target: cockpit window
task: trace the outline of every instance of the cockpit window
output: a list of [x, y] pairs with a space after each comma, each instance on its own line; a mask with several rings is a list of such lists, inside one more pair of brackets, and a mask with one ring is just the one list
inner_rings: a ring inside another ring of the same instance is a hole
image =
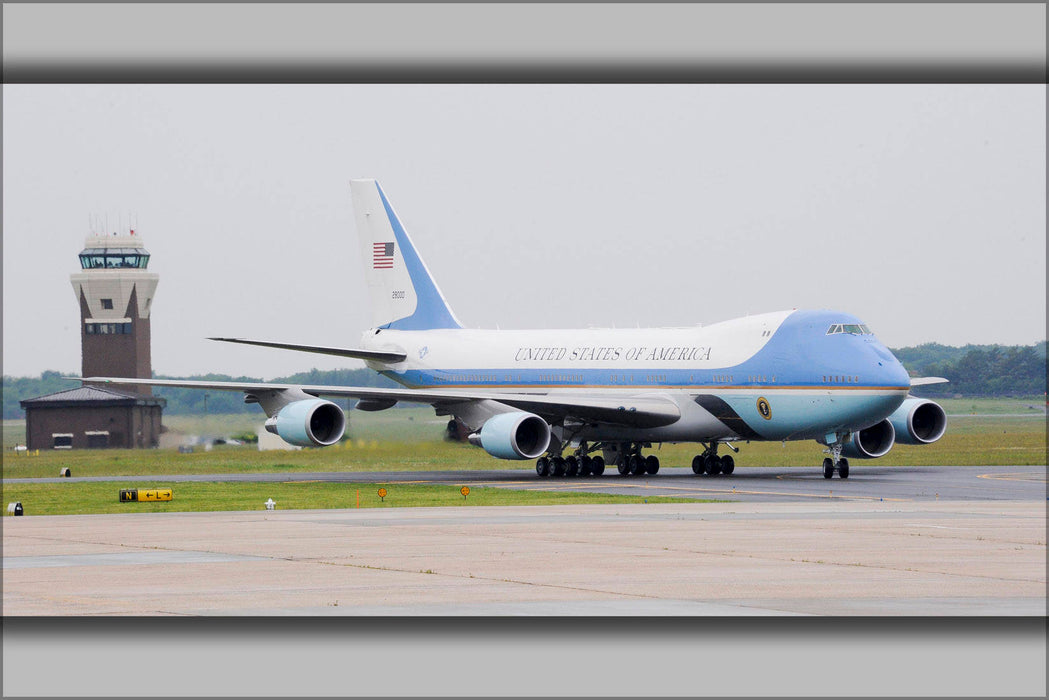
[[826, 335], [845, 333], [857, 335], [873, 335], [873, 333], [867, 325], [863, 324], [832, 324], [828, 330]]

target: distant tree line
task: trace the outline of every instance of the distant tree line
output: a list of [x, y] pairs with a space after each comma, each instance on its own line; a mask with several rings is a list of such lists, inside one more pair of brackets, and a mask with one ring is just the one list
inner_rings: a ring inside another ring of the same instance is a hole
[[1045, 395], [1047, 384], [1046, 341], [1030, 346], [970, 345], [959, 348], [932, 343], [892, 350], [912, 376], [939, 376], [950, 380], [948, 384], [930, 385], [915, 390], [915, 395], [932, 397], [939, 396], [993, 397]]
[[64, 374], [54, 371], [44, 371], [40, 377], [13, 377], [4, 375], [2, 379], [3, 419], [19, 419], [24, 418], [25, 414], [18, 403], [22, 400], [33, 398], [77, 387], [79, 383], [60, 379]]
[[[991, 397], [1044, 395], [1046, 391], [1046, 341], [1030, 346], [972, 345], [954, 347], [933, 343], [891, 350], [913, 376], [940, 376], [950, 380], [950, 384], [932, 385], [915, 390], [915, 394], [929, 397], [953, 395]], [[258, 411], [257, 407], [243, 403], [243, 393], [166, 387], [156, 387], [153, 395], [167, 399], [166, 414], [243, 413]], [[40, 377], [19, 377], [3, 376], [3, 419], [25, 418], [19, 401], [77, 387], [78, 383], [61, 379], [62, 373], [46, 370]], [[393, 381], [369, 369], [314, 370], [272, 380], [277, 383], [346, 386], [397, 387]], [[177, 378], [210, 381], [260, 382], [260, 378], [215, 374]], [[352, 399], [339, 399], [335, 402], [349, 409], [356, 402]], [[158, 379], [172, 379], [176, 377], [157, 376]]]

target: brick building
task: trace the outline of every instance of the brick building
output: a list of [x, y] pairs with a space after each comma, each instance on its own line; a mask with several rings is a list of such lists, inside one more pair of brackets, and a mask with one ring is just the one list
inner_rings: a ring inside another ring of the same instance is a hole
[[161, 417], [164, 400], [89, 386], [83, 386], [20, 402], [26, 413], [27, 449], [142, 448], [158, 447], [161, 429]]

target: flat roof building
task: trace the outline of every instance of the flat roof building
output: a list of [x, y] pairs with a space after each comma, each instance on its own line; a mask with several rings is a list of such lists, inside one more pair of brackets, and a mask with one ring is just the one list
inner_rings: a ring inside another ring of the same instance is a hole
[[146, 397], [90, 386], [83, 386], [19, 402], [26, 413], [27, 449], [144, 448], [158, 447], [161, 429], [161, 417], [165, 399]]

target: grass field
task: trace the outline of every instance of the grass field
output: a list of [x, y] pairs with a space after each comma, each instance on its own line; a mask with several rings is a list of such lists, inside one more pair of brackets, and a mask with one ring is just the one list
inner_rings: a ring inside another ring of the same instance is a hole
[[942, 406], [949, 416], [969, 414], [982, 415], [999, 415], [1003, 414], [1016, 415], [1045, 415], [1046, 405], [1046, 397], [1029, 397], [1027, 398], [1006, 398], [1002, 399], [986, 398], [932, 399]]
[[[260, 451], [251, 445], [236, 446], [220, 445], [206, 452], [199, 444], [191, 454], [179, 453], [176, 449], [43, 451], [37, 456], [18, 456], [8, 447], [24, 440], [24, 423], [4, 421], [3, 478], [54, 477], [67, 466], [75, 476], [194, 474], [241, 472], [347, 471], [362, 472], [386, 470], [410, 471], [471, 469], [475, 470], [520, 468], [524, 474], [533, 472], [532, 461], [508, 461], [492, 458], [479, 448], [443, 439], [445, 420], [435, 418], [430, 408], [420, 407], [374, 413], [352, 412], [349, 430], [352, 439], [329, 448], [292, 451]], [[936, 443], [924, 446], [895, 445], [888, 455], [877, 460], [878, 465], [1040, 465], [1046, 463], [1046, 414], [1025, 416], [1001, 412], [1016, 408], [997, 404], [981, 415], [950, 414], [946, 436]], [[801, 466], [817, 464], [823, 459], [822, 446], [812, 441], [780, 443], [738, 443], [741, 451], [735, 458], [738, 467]], [[259, 428], [260, 421], [253, 415], [165, 417], [165, 424], [174, 434], [226, 436]], [[698, 446], [690, 444], [665, 444], [652, 447], [664, 466], [688, 466]]]
[[[272, 499], [277, 510], [310, 509], [489, 506], [508, 505], [630, 504], [710, 501], [661, 497], [620, 496], [592, 493], [519, 491], [496, 488], [472, 487], [464, 498], [458, 486], [412, 485], [371, 483], [349, 484], [307, 482], [270, 484], [233, 482], [193, 482], [167, 483], [159, 481], [146, 483], [74, 482], [5, 485], [2, 489], [2, 503], [21, 502], [29, 515], [52, 515], [266, 510], [265, 501]], [[172, 488], [174, 500], [163, 502], [119, 502], [121, 488]], [[387, 489], [384, 498], [377, 495], [380, 488]]]

